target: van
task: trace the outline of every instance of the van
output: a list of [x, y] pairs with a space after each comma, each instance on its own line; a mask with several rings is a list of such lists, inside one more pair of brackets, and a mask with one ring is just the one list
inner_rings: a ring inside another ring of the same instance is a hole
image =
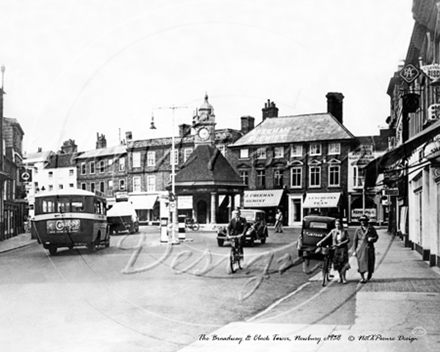
[[135, 233], [139, 232], [139, 223], [137, 214], [135, 209], [131, 202], [124, 201], [122, 202], [116, 202], [107, 212], [107, 221], [110, 227], [110, 233], [111, 235], [127, 231], [130, 233]]

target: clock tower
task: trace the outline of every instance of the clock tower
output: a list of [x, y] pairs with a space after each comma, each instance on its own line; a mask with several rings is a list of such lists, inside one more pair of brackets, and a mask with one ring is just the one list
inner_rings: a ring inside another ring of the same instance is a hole
[[196, 114], [193, 118], [193, 127], [195, 131], [195, 146], [202, 144], [214, 145], [215, 141], [215, 119], [214, 110], [212, 106], [208, 101], [208, 96], [206, 93], [204, 102]]

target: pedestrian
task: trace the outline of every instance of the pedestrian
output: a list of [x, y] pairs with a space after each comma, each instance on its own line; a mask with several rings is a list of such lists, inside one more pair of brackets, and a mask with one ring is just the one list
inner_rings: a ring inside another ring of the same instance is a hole
[[277, 213], [275, 219], [276, 217], [275, 228], [275, 232], [278, 233], [282, 233], [283, 231], [283, 215], [280, 209], [277, 209]]
[[331, 230], [327, 236], [317, 243], [318, 248], [324, 243], [331, 238], [331, 246], [335, 248], [332, 260], [334, 269], [334, 270], [339, 272], [339, 282], [345, 284], [347, 283], [346, 276], [346, 271], [350, 269], [349, 260], [348, 249], [349, 237], [347, 231], [343, 229], [342, 224], [340, 220], [335, 220], [335, 228]]
[[[356, 229], [353, 240], [353, 255], [357, 257], [358, 267], [358, 271], [361, 275], [361, 279], [360, 283], [365, 283], [371, 279], [374, 271], [375, 261], [375, 252], [374, 243], [378, 241], [378, 236], [376, 231], [374, 227], [369, 223], [369, 219], [366, 215], [362, 215], [359, 219], [360, 223], [360, 227]], [[367, 273], [367, 277], [365, 280], [365, 273]]]
[[240, 208], [235, 208], [237, 209], [233, 211], [233, 215], [227, 227], [227, 232], [229, 236], [238, 236], [242, 235], [241, 239], [239, 241], [240, 245], [239, 250], [240, 250], [240, 254], [243, 254], [243, 248], [245, 240], [245, 238], [244, 234], [247, 228], [247, 222], [245, 218], [241, 217], [241, 213]]

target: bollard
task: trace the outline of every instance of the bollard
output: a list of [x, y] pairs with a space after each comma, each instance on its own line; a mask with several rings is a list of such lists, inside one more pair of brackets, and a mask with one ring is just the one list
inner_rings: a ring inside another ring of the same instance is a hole
[[161, 237], [160, 242], [163, 243], [168, 243], [169, 239], [168, 238], [168, 219], [166, 218], [161, 218], [161, 224], [160, 222], [161, 228]]
[[184, 215], [179, 215], [178, 218], [178, 239], [181, 240], [185, 240], [186, 238], [186, 233], [185, 224], [186, 216]]

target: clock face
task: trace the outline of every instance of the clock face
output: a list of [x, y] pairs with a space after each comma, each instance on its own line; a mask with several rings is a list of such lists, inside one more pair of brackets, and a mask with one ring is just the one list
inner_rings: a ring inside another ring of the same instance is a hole
[[202, 140], [207, 140], [209, 138], [210, 134], [207, 128], [201, 128], [198, 133], [199, 138]]

